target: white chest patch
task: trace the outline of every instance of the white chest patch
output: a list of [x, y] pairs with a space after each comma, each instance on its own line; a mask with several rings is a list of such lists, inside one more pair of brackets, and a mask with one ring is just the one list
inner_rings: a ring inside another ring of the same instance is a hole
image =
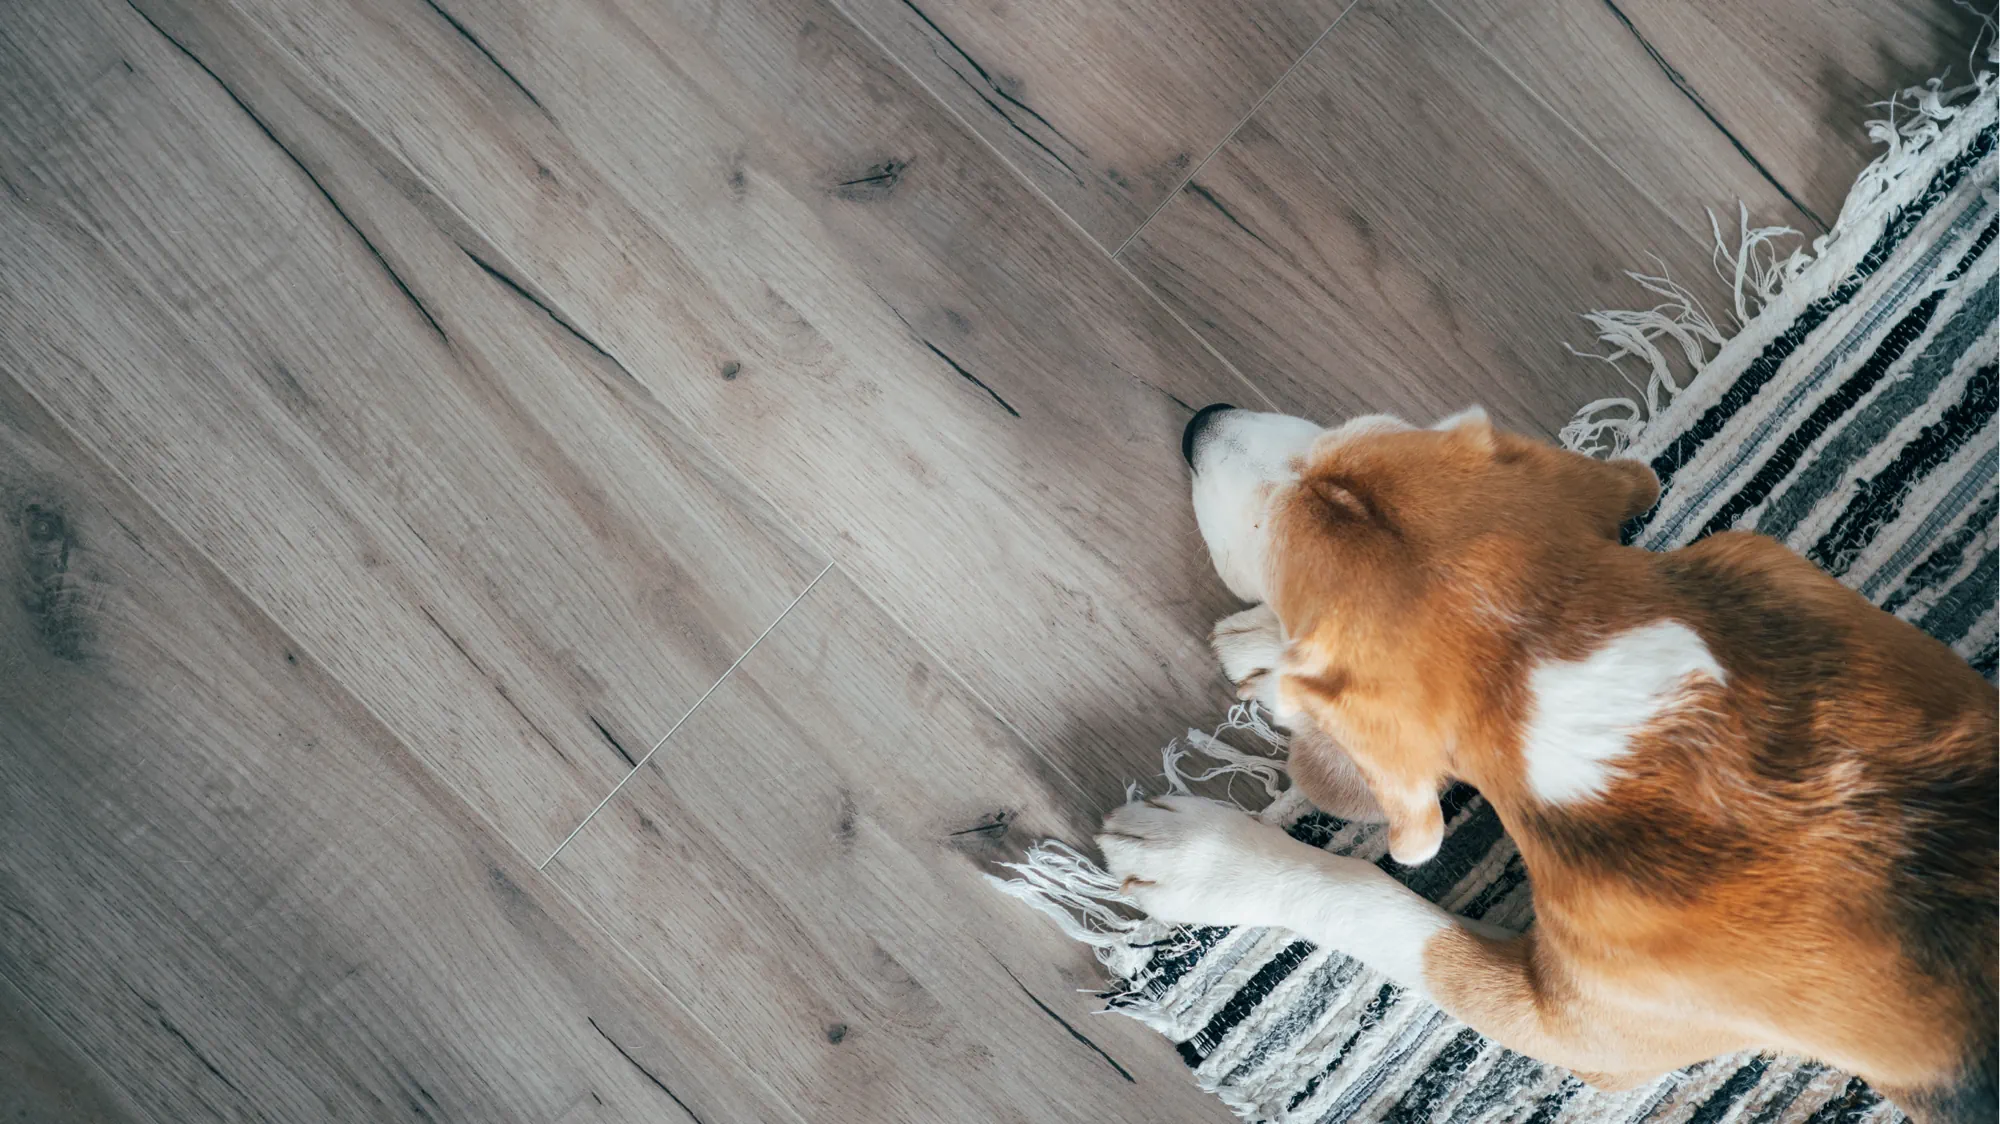
[[1531, 711], [1524, 735], [1523, 752], [1529, 786], [1538, 798], [1552, 804], [1573, 803], [1601, 796], [1610, 784], [1616, 762], [1628, 752], [1631, 738], [1681, 702], [1692, 677], [1704, 677], [1721, 684], [1727, 676], [1698, 635], [1684, 624], [1664, 620], [1620, 633], [1581, 661], [1545, 661], [1530, 672]]

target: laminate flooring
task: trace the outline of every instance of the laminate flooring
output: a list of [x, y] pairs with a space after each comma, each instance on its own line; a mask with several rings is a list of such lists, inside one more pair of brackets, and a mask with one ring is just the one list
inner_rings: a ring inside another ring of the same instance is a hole
[[0, 987], [0, 1111], [22, 1120], [996, 1121], [1229, 1119], [1138, 1023], [1093, 1015], [1097, 965], [1043, 919], [990, 891], [983, 874], [1042, 835], [1081, 840], [1177, 731], [1212, 721], [1228, 699], [1203, 637], [1233, 603], [1210, 575], [1187, 506], [1176, 436], [1193, 407], [1218, 399], [1334, 418], [1367, 410], [1430, 416], [1480, 401], [1512, 427], [1551, 435], [1577, 405], [1627, 386], [1590, 359], [1581, 311], [1646, 300], [1623, 271], [1664, 269], [1715, 301], [1706, 208], [1818, 232], [1867, 156], [1864, 103], [1968, 61], [1979, 20], [1953, 3], [1687, 0], [1159, 0], [12, 0], [0, 8]]

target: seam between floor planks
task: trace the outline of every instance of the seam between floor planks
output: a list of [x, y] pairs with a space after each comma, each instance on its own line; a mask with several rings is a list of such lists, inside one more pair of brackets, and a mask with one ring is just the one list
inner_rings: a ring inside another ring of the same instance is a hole
[[[130, 484], [122, 474], [116, 474], [116, 470], [112, 470], [108, 464], [108, 462], [104, 462], [104, 458], [102, 458], [102, 452], [91, 446], [76, 434], [74, 434], [74, 430], [64, 422], [64, 432], [78, 443], [78, 447], [86, 449], [94, 461], [95, 460], [101, 464], [119, 480], [125, 484]], [[611, 934], [601, 924], [594, 924], [594, 929], [605, 940], [609, 940], [620, 947], [620, 952], [627, 955], [625, 957], [634, 962], [634, 966], [638, 966], [638, 968], [644, 968], [644, 962], [640, 962], [632, 950], [617, 938]], [[664, 990], [668, 993], [668, 997], [684, 1010], [692, 1022], [696, 1022], [696, 1024], [702, 1024], [702, 1020], [697, 1016], [694, 1016], [694, 1012], [685, 1007], [687, 1005], [680, 1001], [672, 989], [673, 988], [668, 988], [664, 982], [660, 982], [660, 978], [649, 970], [646, 973], [646, 978]], [[240, 596], [244, 596], [244, 599], [255, 607], [258, 612], [276, 624], [276, 618], [273, 618], [268, 611], [268, 606], [261, 604], [247, 592], [244, 591], [234, 576], [232, 578], [228, 578], [228, 582]], [[944, 660], [938, 660], [937, 664], [952, 676], [952, 679], [959, 684], [964, 684], [964, 677], [958, 668], [957, 668], [948, 662], [944, 662]], [[148, 500], [148, 498], [142, 498], [142, 501], [151, 512], [157, 516], [160, 516], [160, 520], [162, 520], [162, 524], [168, 524], [168, 526], [173, 526], [172, 521], [165, 518], [160, 509], [154, 500]], [[222, 570], [211, 555], [205, 550], [198, 550], [198, 555], [213, 568], [220, 574], [226, 574], [226, 570]], [[564, 896], [562, 898], [570, 907], [570, 911], [573, 914], [578, 914], [585, 911], [578, 908], [576, 908], [576, 902], [574, 902], [574, 896], [570, 896], [569, 892], [564, 892]], [[908, 630], [898, 622], [895, 623], [898, 628], [904, 628], [904, 632], [910, 636], [910, 640], [928, 652], [928, 644], [923, 644], [912, 634], [908, 634]], [[998, 718], [998, 712], [984, 700], [981, 697], [978, 701], [984, 710], [996, 718]], [[778, 622], [784, 618], [784, 614], [780, 614], [780, 619], [772, 621], [772, 626], [768, 626], [765, 633], [760, 635], [759, 641], [770, 633], [770, 629], [778, 627]], [[830, 572], [830, 568], [832, 568], [832, 564], [828, 564], [828, 566], [824, 566], [816, 578], [814, 578], [814, 582], [816, 582], [825, 576]], [[380, 716], [378, 714], [374, 714], [374, 708], [373, 708], [367, 704], [362, 704], [362, 708], [380, 720]], [[315, 649], [305, 644], [298, 644], [298, 648], [304, 652], [311, 652]], [[1008, 724], [1008, 728], [1018, 736], [1020, 736], [1020, 732], [1012, 724]], [[1068, 778], [1068, 774], [1066, 774], [1066, 770], [1062, 770], [1064, 773], [1064, 778], [1074, 786], [1074, 778]], [[744, 652], [744, 656], [748, 656], [748, 652], [756, 647], [756, 642], [752, 642], [750, 648], [746, 648], [746, 652]], [[724, 672], [724, 676], [715, 681], [719, 684], [728, 678], [728, 672]], [[328, 198], [328, 202], [338, 210], [338, 205], [332, 198]], [[667, 740], [663, 737], [661, 741], [654, 744], [654, 748], [657, 748]], [[791, 603], [795, 606], [800, 598], [804, 598], [804, 592], [801, 593], [799, 598], [794, 598], [794, 602]], [[404, 742], [406, 745], [406, 738], [402, 738], [402, 736], [396, 736], [396, 740], [399, 742]], [[1032, 746], [1032, 742], [1028, 742], [1025, 738], [1019, 738], [1028, 746]], [[286, 632], [290, 637], [290, 630], [285, 630], [280, 625], [280, 632]], [[1035, 751], [1038, 752], [1038, 756], [1044, 756], [1044, 760], [1046, 760], [1046, 754], [1042, 754], [1039, 749]], [[490, 828], [490, 822], [486, 822], [486, 824], [482, 824], [482, 826], [486, 826], [486, 828]], [[532, 860], [532, 856], [522, 856], [522, 858], [528, 858], [528, 860]], [[812, 584], [808, 584], [808, 592], [810, 592], [810, 588], [812, 588]], [[278, 144], [279, 148], [284, 148], [284, 144]], [[694, 708], [690, 708], [690, 714], [694, 713]], [[790, 606], [787, 607], [785, 612], [790, 612]], [[739, 665], [742, 660], [742, 655], [738, 660]], [[214, 72], [210, 72], [210, 76], [214, 77]], [[763, 1088], [770, 1088], [767, 1083]], [[312, 178], [312, 177], [308, 171], [308, 178]], [[682, 720], [686, 720], [686, 716], [682, 716]], [[484, 816], [480, 816], [480, 820], [484, 820]], [[271, 139], [276, 143], [276, 137]], [[518, 853], [518, 847], [513, 849]], [[205, 70], [209, 70], [204, 66], [201, 67]], [[874, 600], [871, 595], [869, 600]], [[714, 686], [709, 689], [714, 691]], [[366, 236], [364, 236], [364, 240], [366, 240]], [[296, 638], [294, 638], [294, 642], [296, 642]], [[734, 664], [732, 664], [732, 668], [734, 668]], [[704, 694], [704, 698], [706, 698], [706, 694]], [[494, 832], [494, 834], [498, 834], [498, 832]], [[546, 860], [544, 860], [544, 864], [546, 864]]]
[[830, 560], [807, 584], [763, 631], [736, 658], [715, 681], [651, 747], [574, 828], [568, 833], [547, 858], [537, 864], [537, 870], [543, 870], [560, 855], [562, 851], [619, 793], [672, 737], [729, 678], [758, 647], [812, 591], [836, 564]]
[[[1508, 77], [1511, 82], [1569, 130], [1573, 136], [1620, 176], [1630, 187], [1683, 232], [1706, 246], [1711, 240], [1710, 234], [1688, 226], [1682, 217], [1666, 206], [1557, 106], [1526, 81], [1500, 55], [1478, 37], [1472, 34], [1449, 8], [1438, 0], [1426, 0], [1458, 33]], [[1678, 72], [1629, 22], [1610, 0], [1603, 0], [1666, 75], [1701, 112], [1710, 128], [1729, 141], [1733, 148], [1805, 218], [1818, 225], [1818, 232], [1824, 233], [1826, 225], [1767, 170], [1755, 154], [1718, 121], [1692, 89], [1678, 80]], [[1741, 200], [1715, 200], [1715, 206], [1724, 207]]]
[[[969, 121], [912, 66], [851, 12], [844, 0], [832, 0], [833, 6], [877, 50], [892, 61], [967, 134], [985, 148], [1013, 176], [1059, 216], [1080, 238], [1108, 255], [1133, 282], [1268, 406], [1276, 408], [1271, 397], [1153, 288], [1129, 269], [1123, 255], [1186, 189], [1334, 33], [1360, 0], [1351, 0], [1309, 44], [1143, 220], [1112, 249], [1092, 235], [1051, 196]], [[1439, 0], [1421, 0], [1436, 10], [1462, 39], [1492, 62], [1518, 89], [1552, 117], [1647, 204], [1704, 249], [1710, 245], [1710, 235], [1688, 224], [1689, 216], [1677, 215], [1590, 138], [1574, 121], [1516, 73], [1490, 47], [1476, 38]], [[1720, 135], [1808, 221], [1825, 225], [1770, 173], [1751, 150], [1717, 121], [1696, 93], [1679, 82], [1674, 83], [1701, 112], [1710, 128]], [[1608, 0], [1604, 0], [1672, 81], [1678, 73]], [[1620, 378], [1637, 389], [1631, 375], [1620, 368]], [[1624, 263], [1627, 269], [1640, 269], [1644, 262]], [[1730, 200], [1716, 200], [1716, 206], [1726, 207]], [[1180, 403], [1192, 411], [1197, 404]], [[1574, 309], [1578, 316], [1590, 310]]]
[[[532, 855], [522, 854], [540, 870], [545, 869], [561, 852], [640, 770], [643, 766], [723, 683], [755, 649], [840, 561], [840, 551], [807, 531], [790, 512], [773, 500], [755, 480], [747, 475], [735, 472], [735, 481], [764, 506], [764, 513], [791, 533], [799, 543], [829, 559], [825, 566], [775, 619], [668, 729], [651, 747], [637, 765], [630, 769], [558, 845], [549, 855], [537, 861]], [[1026, 176], [978, 130], [973, 128], [948, 102], [938, 97], [921, 76], [887, 48], [870, 29], [855, 19], [840, 0], [829, 0], [830, 5], [849, 23], [852, 29], [906, 75], [972, 140], [987, 151], [1017, 181], [1024, 186], [1050, 210], [1074, 234], [1103, 253], [1103, 247], [1032, 179]], [[1014, 733], [1016, 737], [1048, 767], [1064, 779], [1080, 797], [1086, 790], [1083, 785], [1059, 759], [1052, 755], [977, 688], [973, 679], [935, 649], [922, 633], [914, 629], [864, 586], [857, 586], [863, 597], [923, 651], [984, 709]], [[153, 30], [202, 70], [250, 119], [270, 142], [297, 168], [370, 251], [375, 247], [346, 214], [334, 197], [279, 138], [215, 71], [190, 48], [168, 33], [139, 7], [138, 0], [125, 0]], [[1242, 386], [1269, 408], [1276, 409], [1277, 405], [1259, 384], [1250, 379], [1216, 349], [1210, 341], [1186, 322], [1183, 316], [1164, 301], [1160, 294], [1121, 263], [1117, 263], [1117, 275], [1155, 306], [1168, 315], [1176, 325], [1234, 376]], [[651, 388], [642, 384], [636, 389], [665, 414], [681, 424], [680, 435], [713, 463], [734, 470], [732, 463], [698, 426], [687, 425], [679, 413], [656, 397]], [[626, 362], [609, 348], [572, 327], [539, 299], [523, 292], [529, 301], [556, 320], [558, 324], [622, 370], [626, 369]], [[421, 169], [405, 163], [403, 170], [439, 198], [447, 198], [427, 178]], [[274, 51], [283, 51], [283, 45], [272, 38], [262, 25], [251, 23], [250, 27]], [[1186, 403], [1163, 389], [1159, 391], [1191, 413], [1200, 405]], [[1312, 54], [1309, 48], [1285, 70], [1287, 77]], [[1280, 87], [1281, 83], [1275, 83], [1257, 100], [1260, 107]], [[383, 262], [399, 289], [410, 295], [400, 277]], [[510, 83], [519, 86], [520, 82], [494, 59], [494, 65], [505, 74]], [[1315, 48], [1334, 28], [1330, 24], [1312, 43]], [[475, 263], [490, 273], [495, 273], [492, 267], [474, 256]], [[411, 300], [429, 321], [430, 315], [412, 295]], [[1342, 16], [1361, 0], [1351, 0], [1342, 11]], [[470, 36], [453, 20], [448, 20], [460, 34]], [[502, 276], [511, 289], [519, 286]], [[1219, 152], [1226, 143], [1226, 139], [1213, 150]], [[488, 821], [488, 829], [498, 830]]]
[[[275, 631], [284, 636], [297, 651], [307, 654], [316, 650], [302, 642], [260, 601], [240, 584], [198, 541], [178, 529], [176, 524], [64, 418], [50, 409], [47, 403], [26, 383], [10, 377], [10, 381], [39, 406], [60, 432], [95, 463], [97, 469], [124, 488], [131, 497], [164, 526], [172, 528], [183, 546], [214, 574], [219, 577]], [[791, 1116], [790, 1124], [809, 1124], [791, 1105], [791, 1101], [765, 1079], [736, 1051], [673, 989], [667, 986], [624, 941], [611, 932], [577, 902], [569, 889], [536, 867], [537, 876], [548, 891], [567, 908], [569, 924], [587, 926], [604, 944], [615, 949], [642, 978], [651, 982], [665, 999], [679, 1009], [681, 1015], [707, 1034], [716, 1047], [738, 1063], [764, 1091], [772, 1103], [779, 1105]], [[368, 701], [336, 678], [328, 676], [338, 690], [403, 751], [414, 766], [436, 779], [441, 791], [450, 795], [485, 835], [496, 845], [511, 851], [532, 866], [535, 860], [504, 834], [483, 812], [461, 796], [456, 789], [439, 778], [409, 746], [405, 737], [386, 722]], [[116, 1074], [97, 1062], [95, 1055], [79, 1046], [79, 1051], [109, 1077], [116, 1087], [145, 1112], [125, 1075]], [[626, 1060], [657, 1084], [659, 1080], [627, 1054]], [[7, 983], [33, 1000], [10, 976]], [[830, 562], [815, 579], [815, 583], [833, 567]], [[568, 1115], [580, 1100], [563, 1109], [562, 1115]], [[144, 1080], [144, 1075], [133, 1075], [133, 1080]], [[690, 1110], [689, 1119], [697, 1119]], [[158, 1120], [148, 1112], [148, 1119]], [[558, 1115], [551, 1124], [561, 1121]], [[315, 656], [315, 662], [326, 665]]]
[[[926, 80], [921, 71], [893, 50], [848, 8], [847, 0], [829, 2], [870, 45], [898, 67], [944, 113], [1087, 244], [1107, 254], [1134, 286], [1224, 367], [1268, 409], [1281, 409], [1259, 381], [1252, 379], [1158, 290], [1133, 271], [1124, 255], [1214, 159], [1327, 42], [1361, 0], [1350, 0], [1176, 185], [1114, 249], [1108, 249], [1021, 168]], [[1498, 68], [1519, 91], [1546, 112], [1643, 202], [1704, 250], [1710, 247], [1710, 236], [1690, 226], [1685, 216], [1675, 214], [1599, 146], [1580, 127], [1467, 30], [1459, 20], [1435, 0], [1421, 0], [1435, 10], [1452, 29]], [[1723, 137], [1807, 219], [1818, 220], [1773, 178], [1747, 147], [1720, 125], [1691, 91], [1683, 91], [1703, 113], [1708, 126]], [[1672, 79], [1671, 66], [1633, 28], [1634, 35]], [[1624, 367], [1614, 367], [1621, 381], [1636, 392], [1642, 388]], [[1619, 263], [1625, 271], [1641, 269], [1643, 261]], [[1202, 404], [1174, 401], [1191, 412]], [[1579, 308], [1568, 311], [1579, 317], [1590, 310]]]
[[1350, 0], [1337, 16], [1306, 47], [1256, 100], [1199, 162], [1194, 164], [1189, 171], [1133, 231], [1124, 238], [1110, 256], [1116, 259], [1192, 184], [1203, 168], [1230, 143], [1247, 123], [1253, 119], [1296, 72], [1318, 50], [1360, 0]]
[[[827, 0], [867, 43], [899, 70], [968, 137], [987, 151], [1012, 178], [1024, 186], [1078, 237], [1116, 263], [1118, 251], [1109, 250], [1093, 236], [1033, 178], [1029, 176], [929, 84], [920, 72], [887, 46], [866, 24], [855, 17], [844, 0]], [[1200, 334], [1151, 287], [1120, 265], [1120, 273], [1237, 379], [1249, 392], [1269, 406], [1276, 408], [1268, 394]], [[1120, 252], [1181, 190], [1180, 185], [1119, 245]], [[1287, 76], [1312, 53], [1310, 47], [1284, 71]], [[1261, 106], [1282, 82], [1282, 78], [1259, 98], [1257, 105]], [[1199, 408], [1167, 394], [1191, 413]], [[1331, 25], [1312, 42], [1315, 48], [1332, 29]], [[1343, 14], [1359, 0], [1350, 0]], [[1210, 156], [1224, 145], [1218, 144]]]
[[[736, 659], [696, 702], [670, 726], [666, 734], [655, 741], [639, 765], [632, 768], [576, 827], [551, 854], [537, 861], [535, 857], [520, 851], [518, 847], [513, 848], [540, 870], [554, 860], [564, 847], [580, 833], [586, 824], [602, 810], [653, 755], [658, 749], [665, 745], [675, 731], [687, 722], [703, 702], [718, 689], [762, 641], [770, 635], [821, 579], [838, 564], [839, 552], [828, 548], [803, 529], [790, 514], [769, 499], [755, 482], [742, 477], [739, 482], [751, 491], [766, 507], [766, 513], [786, 526], [808, 549], [821, 550], [831, 559], [786, 608]], [[962, 670], [952, 662], [942, 657], [920, 633], [912, 629], [895, 613], [864, 587], [857, 587], [863, 597], [901, 631], [908, 640], [934, 659], [936, 665], [946, 671], [956, 685], [966, 692], [982, 709], [1006, 726], [1022, 744], [1042, 760], [1044, 764], [1064, 779], [1080, 797], [1085, 791], [1082, 785], [1060, 761], [1048, 753], [1023, 731], [982, 693]], [[346, 220], [346, 213], [334, 197], [292, 152], [241, 99], [210, 65], [196, 55], [192, 49], [167, 33], [132, 0], [126, 0], [147, 24], [171, 46], [177, 49], [191, 61], [239, 107], [245, 112], [265, 136], [308, 180], [342, 219]], [[987, 150], [1022, 183], [1047, 204], [1066, 226], [1092, 245], [1096, 242], [1059, 207], [1032, 181], [1023, 176], [976, 130], [972, 129], [950, 106], [939, 99], [923, 84], [922, 79], [902, 64], [901, 60], [887, 52], [868, 29], [853, 21], [844, 8], [839, 8], [843, 17], [848, 19], [858, 33], [872, 44], [921, 86], [939, 107], [944, 109], [965, 132]], [[1119, 274], [1157, 305], [1166, 310], [1188, 335], [1225, 364], [1248, 389], [1268, 404], [1270, 400], [1259, 387], [1229, 365], [1199, 333], [1194, 331], [1170, 308], [1166, 308], [1152, 288], [1121, 268]], [[691, 427], [685, 431], [685, 436], [694, 443], [717, 464], [728, 465], [729, 461], [708, 442], [704, 434], [698, 429]], [[585, 337], [586, 344], [615, 363], [623, 366], [623, 360], [596, 342]], [[653, 396], [650, 390], [642, 387], [639, 392], [644, 394], [660, 409], [679, 420], [679, 416]], [[349, 220], [348, 225], [371, 251], [375, 249], [367, 237]], [[259, 25], [252, 25], [274, 50], [282, 46], [268, 39], [268, 33]], [[498, 837], [505, 838], [489, 820], [481, 814], [481, 822]], [[405, 172], [423, 181], [424, 173], [413, 167], [406, 167]], [[257, 605], [259, 611], [269, 616], [268, 610], [245, 592], [246, 599]], [[393, 271], [389, 270], [399, 289], [409, 292]], [[1309, 56], [1309, 50], [1293, 63], [1294, 68]], [[1261, 101], [1266, 100], [1278, 87], [1274, 84]], [[92, 455], [103, 462], [101, 454], [91, 447]], [[213, 565], [216, 561], [204, 552], [203, 556]], [[158, 514], [158, 507], [148, 500], [149, 505]], [[616, 941], [609, 933], [604, 932], [606, 939]], [[576, 330], [564, 324], [565, 328], [575, 334]], [[1325, 39], [1324, 31], [1315, 43]], [[241, 590], [241, 586], [232, 581], [232, 585]], [[1195, 407], [1182, 403], [1191, 411]], [[171, 522], [162, 515], [162, 522]], [[490, 272], [491, 268], [479, 263]], [[370, 714], [374, 714], [373, 708], [369, 707]], [[301, 650], [306, 650], [306, 646], [301, 645]], [[650, 978], [658, 979], [649, 973]], [[460, 796], [461, 803], [466, 803]]]
[[[1706, 237], [1696, 230], [1689, 228], [1681, 218], [1670, 211], [1607, 154], [1561, 111], [1525, 82], [1486, 45], [1470, 34], [1450, 11], [1436, 0], [1420, 0], [1435, 9], [1461, 37], [1498, 67], [1517, 88], [1545, 110], [1648, 203], [1689, 236], [1706, 245]], [[1124, 254], [1187, 187], [1195, 182], [1201, 170], [1219, 154], [1326, 41], [1360, 0], [1350, 0], [1349, 4], [1333, 22], [1264, 93], [1253, 106], [1209, 152], [1147, 218], [1142, 224], [1124, 239], [1111, 256], [1124, 266]], [[1709, 125], [1733, 144], [1753, 167], [1762, 172], [1764, 167], [1740, 142], [1708, 114]], [[1792, 194], [1774, 179], [1769, 180], [1789, 200]], [[1803, 215], [1817, 221], [1817, 216], [1794, 201]], [[1652, 47], [1640, 36], [1640, 41], [1651, 53]], [[1190, 325], [1188, 329], [1199, 337], [1201, 333]], [[1019, 171], [1009, 164], [1009, 169], [1019, 175]], [[1698, 107], [1702, 104], [1690, 94]], [[1635, 269], [1640, 263], [1635, 262], [1630, 264]], [[1575, 310], [1579, 315], [1587, 310]]]

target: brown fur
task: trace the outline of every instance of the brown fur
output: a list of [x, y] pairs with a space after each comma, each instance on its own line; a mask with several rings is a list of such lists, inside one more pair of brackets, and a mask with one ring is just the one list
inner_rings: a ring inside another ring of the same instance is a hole
[[[1947, 647], [1874, 607], [1771, 539], [1731, 532], [1664, 555], [1618, 545], [1619, 524], [1653, 504], [1658, 484], [1643, 464], [1594, 461], [1473, 422], [1453, 429], [1371, 433], [1318, 450], [1274, 517], [1273, 605], [1294, 640], [1280, 692], [1350, 751], [1389, 819], [1395, 852], [1424, 854], [1442, 832], [1436, 796], [1448, 777], [1471, 782], [1491, 801], [1520, 848], [1534, 887], [1538, 924], [1508, 940], [1460, 928], [1432, 941], [1426, 973], [1444, 1006], [1505, 1045], [1622, 1085], [1719, 1053], [1754, 1047], [1803, 1053], [1862, 1074], [1916, 1112], [1953, 1120], [1969, 1111], [1992, 1120], [1996, 1006], [1996, 693]], [[1695, 630], [1728, 674], [1640, 736], [1602, 799], [1558, 806], [1539, 802], [1525, 783], [1521, 753], [1530, 668], [1543, 659], [1579, 660], [1616, 633], [1668, 618]]]

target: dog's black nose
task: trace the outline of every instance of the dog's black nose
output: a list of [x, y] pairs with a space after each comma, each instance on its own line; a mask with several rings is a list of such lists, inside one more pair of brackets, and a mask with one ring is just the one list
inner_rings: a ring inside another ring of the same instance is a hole
[[1203, 407], [1194, 414], [1184, 429], [1181, 444], [1181, 450], [1184, 458], [1192, 467], [1195, 444], [1199, 433], [1217, 414], [1236, 408], [1227, 403], [1215, 403]]

